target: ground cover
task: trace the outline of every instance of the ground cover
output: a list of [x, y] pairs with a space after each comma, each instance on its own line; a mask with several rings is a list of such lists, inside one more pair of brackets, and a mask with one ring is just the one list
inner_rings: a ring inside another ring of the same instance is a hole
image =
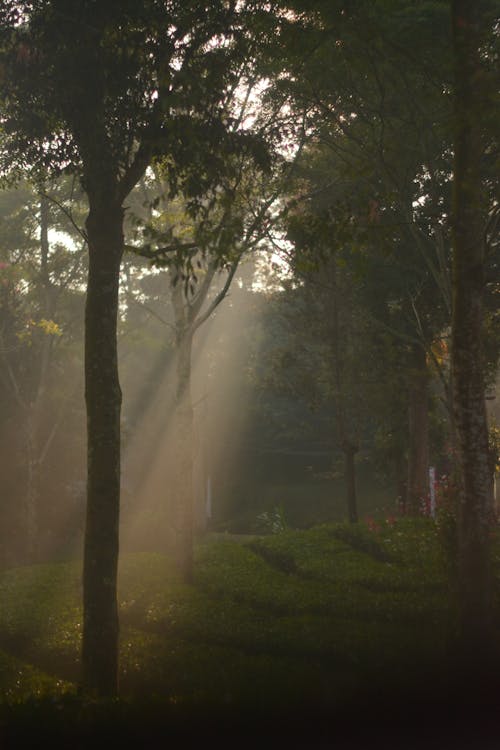
[[[349, 717], [354, 709], [365, 718], [390, 705], [401, 715], [401, 705], [438, 700], [449, 687], [447, 641], [453, 614], [449, 592], [446, 560], [435, 525], [429, 520], [392, 520], [353, 526], [329, 524], [238, 541], [234, 538], [205, 539], [197, 546], [195, 581], [189, 587], [180, 581], [166, 555], [145, 553], [124, 556], [120, 564], [121, 668], [122, 701], [129, 707], [120, 721], [152, 706], [161, 707], [156, 715], [202, 712], [211, 716], [253, 716], [264, 716], [271, 711], [287, 718], [316, 714]], [[81, 563], [74, 561], [7, 570], [0, 573], [0, 695], [5, 726], [12, 724], [12, 716], [36, 715], [36, 706], [64, 715], [84, 715], [76, 692], [81, 628]], [[500, 574], [500, 553], [497, 539], [495, 549], [496, 572]]]

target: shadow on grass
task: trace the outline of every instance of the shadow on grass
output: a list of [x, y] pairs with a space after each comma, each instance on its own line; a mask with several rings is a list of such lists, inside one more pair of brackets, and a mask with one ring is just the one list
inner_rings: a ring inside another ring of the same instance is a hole
[[335, 705], [313, 702], [306, 698], [288, 706], [272, 707], [233, 704], [215, 700], [207, 703], [177, 702], [159, 697], [132, 701], [84, 701], [73, 695], [51, 700], [27, 701], [0, 709], [0, 743], [5, 750], [45, 746], [78, 749], [105, 746], [121, 748], [258, 748], [331, 748], [359, 750], [378, 748], [406, 750], [491, 750], [498, 747], [499, 722], [497, 709], [498, 681], [478, 675], [462, 675], [447, 670], [432, 674], [418, 673], [410, 683], [372, 683], [348, 700], [339, 700]]

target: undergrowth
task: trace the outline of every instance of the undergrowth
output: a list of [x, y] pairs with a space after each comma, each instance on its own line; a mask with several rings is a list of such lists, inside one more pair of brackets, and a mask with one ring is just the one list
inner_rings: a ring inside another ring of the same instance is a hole
[[[447, 588], [446, 565], [433, 522], [404, 520], [377, 526], [332, 524], [299, 531], [289, 530], [240, 543], [229, 539], [197, 546], [194, 584], [182, 584], [166, 555], [140, 553], [122, 558], [119, 579], [121, 690], [123, 700], [143, 700], [145, 696], [169, 706], [253, 707], [254, 711], [294, 705], [339, 706], [363, 692], [369, 684], [374, 692], [389, 684], [409, 686], [445, 662], [451, 607]], [[11, 569], [0, 574], [0, 696], [4, 706], [22, 706], [28, 701], [76, 701], [81, 631], [81, 563], [70, 562]], [[494, 562], [500, 574], [498, 539], [494, 551]]]

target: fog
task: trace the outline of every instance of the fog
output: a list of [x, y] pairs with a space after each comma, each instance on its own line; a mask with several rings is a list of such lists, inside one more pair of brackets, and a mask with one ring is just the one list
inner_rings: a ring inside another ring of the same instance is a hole
[[[248, 364], [244, 341], [249, 312], [252, 305], [252, 294], [242, 294], [236, 283], [234, 288], [217, 309], [212, 320], [207, 321], [196, 333], [193, 342], [191, 383], [187, 397], [192, 404], [193, 414], [192, 442], [189, 446], [193, 460], [192, 482], [196, 529], [206, 531], [215, 515], [222, 515], [218, 495], [238, 473], [240, 444], [248, 417], [248, 408], [244, 401], [244, 369]], [[176, 422], [174, 418], [176, 395], [175, 351], [159, 354], [151, 362], [152, 378], [146, 377], [134, 382], [134, 372], [130, 374], [123, 407], [125, 434], [123, 457], [123, 481], [122, 548], [169, 550], [175, 530], [175, 496], [185, 478], [180, 476], [175, 465]], [[166, 298], [164, 305], [167, 309], [170, 301]]]
[[[345, 490], [333, 407], [327, 397], [321, 407], [311, 406], [309, 394], [293, 382], [294, 374], [283, 369], [282, 359], [289, 344], [280, 306], [280, 283], [265, 254], [244, 260], [224, 300], [194, 334], [188, 399], [192, 407], [191, 452], [194, 523], [197, 534], [232, 532], [251, 534], [262, 530], [262, 514], [280, 512], [284, 523], [302, 527], [345, 516]], [[2, 424], [3, 539], [2, 546], [4, 563], [81, 555], [85, 513], [86, 458], [82, 344], [83, 291], [60, 289], [63, 302], [55, 312], [61, 320], [61, 336], [30, 326], [24, 339], [14, 332], [16, 341], [26, 345], [10, 364], [10, 415]], [[120, 548], [125, 552], [142, 550], [171, 551], [175, 536], [176, 498], [186, 481], [176, 465], [178, 460], [176, 424], [176, 347], [170, 271], [154, 272], [134, 260], [124, 276], [119, 334], [119, 365], [123, 396]], [[361, 462], [360, 500], [362, 508], [369, 492], [370, 513], [388, 486], [385, 502], [393, 503], [395, 490]], [[227, 272], [217, 272], [206, 305], [215, 297], [224, 284]], [[37, 539], [30, 553], [30, 534]], [[27, 517], [32, 517], [33, 529], [27, 528]]]

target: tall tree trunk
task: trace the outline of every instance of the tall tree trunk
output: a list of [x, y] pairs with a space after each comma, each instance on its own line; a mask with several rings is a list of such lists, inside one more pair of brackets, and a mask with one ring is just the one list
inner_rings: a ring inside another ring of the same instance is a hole
[[423, 347], [415, 345], [413, 352], [411, 380], [409, 394], [409, 433], [408, 456], [408, 479], [407, 486], [406, 511], [412, 514], [418, 514], [429, 491], [428, 472], [429, 457], [428, 438], [428, 378], [426, 358], [426, 353]]
[[491, 646], [492, 606], [492, 587], [489, 550], [489, 508], [490, 504], [487, 418], [485, 409], [482, 342], [483, 330], [484, 249], [481, 198], [482, 189], [479, 167], [482, 153], [481, 138], [481, 67], [479, 51], [478, 4], [469, 0], [452, 0], [452, 12], [455, 73], [455, 146], [453, 212], [453, 307], [452, 330], [452, 371], [454, 411], [460, 451], [461, 487], [459, 510], [459, 548], [458, 571], [460, 641], [465, 659], [479, 660], [482, 654], [486, 657]]
[[[41, 470], [44, 454], [42, 439], [42, 411], [47, 389], [47, 383], [52, 360], [53, 348], [53, 336], [45, 334], [42, 339], [33, 391], [27, 394], [24, 412], [25, 453], [27, 466], [24, 516], [26, 539], [26, 561], [37, 562], [40, 550], [40, 492]], [[54, 313], [53, 290], [48, 268], [50, 246], [49, 241], [49, 212], [48, 199], [42, 194], [40, 200], [40, 254], [39, 289], [41, 298], [40, 316], [51, 320]]]
[[175, 560], [184, 582], [191, 582], [193, 575], [193, 548], [194, 526], [193, 481], [193, 410], [190, 391], [191, 385], [192, 334], [190, 330], [179, 331], [177, 342], [177, 365], [176, 412], [175, 416], [176, 434], [176, 459], [175, 464], [176, 480], [174, 484], [175, 498], [174, 518], [175, 530]]
[[348, 415], [349, 409], [347, 405], [348, 397], [346, 391], [343, 356], [343, 343], [342, 336], [340, 323], [339, 300], [339, 292], [337, 280], [337, 271], [336, 258], [333, 257], [329, 272], [329, 278], [331, 289], [331, 301], [330, 339], [333, 362], [332, 362], [334, 378], [334, 399], [339, 439], [344, 458], [344, 477], [346, 484], [346, 504], [349, 523], [357, 523], [358, 519], [357, 504], [356, 481], [355, 456], [359, 449], [358, 441], [352, 437], [353, 430]]
[[88, 449], [88, 474], [87, 507], [84, 553], [83, 594], [84, 613], [82, 655], [82, 682], [84, 691], [109, 696], [115, 695], [118, 687], [118, 624], [117, 591], [118, 539], [120, 491], [120, 425], [121, 391], [118, 376], [116, 336], [120, 264], [123, 250], [123, 209], [113, 204], [105, 210], [94, 205], [90, 197], [90, 211], [86, 223], [89, 247], [89, 268], [85, 320], [85, 392], [87, 411]]

